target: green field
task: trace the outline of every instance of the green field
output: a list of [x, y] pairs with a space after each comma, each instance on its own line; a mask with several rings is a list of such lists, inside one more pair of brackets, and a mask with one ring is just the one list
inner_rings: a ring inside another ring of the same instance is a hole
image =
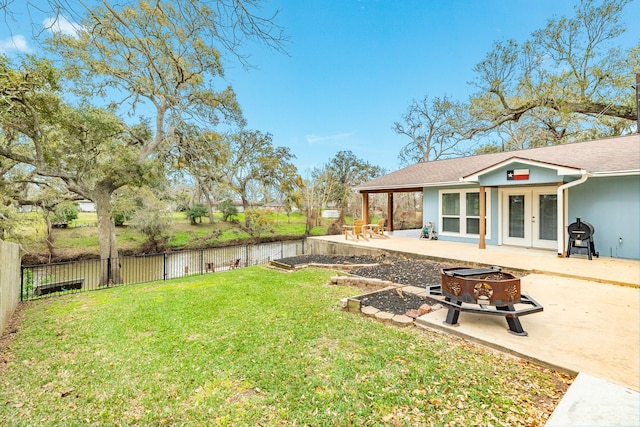
[[[169, 248], [176, 250], [209, 247], [232, 242], [242, 242], [251, 239], [251, 235], [240, 225], [244, 223], [244, 216], [240, 213], [233, 222], [223, 222], [220, 214], [214, 215], [214, 223], [209, 223], [208, 219], [203, 218], [201, 222], [193, 226], [183, 213], [175, 213], [167, 244]], [[66, 228], [53, 229], [53, 243], [58, 256], [72, 257], [87, 254], [98, 255], [97, 217], [95, 213], [80, 212], [79, 217]], [[27, 236], [20, 242], [29, 253], [47, 254], [47, 248], [45, 242], [46, 226], [40, 216], [35, 213], [22, 214], [22, 234]], [[270, 213], [270, 226], [261, 237], [270, 237], [274, 236], [289, 237], [293, 236], [302, 237], [305, 232], [306, 217], [298, 213], [292, 213], [289, 218], [284, 213]], [[121, 227], [116, 227], [116, 235], [119, 251], [135, 251], [145, 242], [145, 236], [125, 225]], [[323, 220], [321, 226], [311, 229], [311, 235], [324, 235], [331, 220]]]

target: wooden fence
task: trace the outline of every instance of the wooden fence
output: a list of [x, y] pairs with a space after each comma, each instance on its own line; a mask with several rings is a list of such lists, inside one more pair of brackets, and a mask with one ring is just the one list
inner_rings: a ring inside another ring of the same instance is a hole
[[20, 300], [21, 275], [21, 269], [20, 246], [14, 243], [6, 242], [0, 239], [0, 335], [4, 331]]

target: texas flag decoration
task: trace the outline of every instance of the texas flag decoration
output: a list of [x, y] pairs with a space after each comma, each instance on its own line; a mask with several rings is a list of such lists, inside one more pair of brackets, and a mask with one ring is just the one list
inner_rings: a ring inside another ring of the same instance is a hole
[[514, 170], [508, 170], [507, 173], [507, 180], [528, 180], [529, 178], [529, 169], [516, 169]]

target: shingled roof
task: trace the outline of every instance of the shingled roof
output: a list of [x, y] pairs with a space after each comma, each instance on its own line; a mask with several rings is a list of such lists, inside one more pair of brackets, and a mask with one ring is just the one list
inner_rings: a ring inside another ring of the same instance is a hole
[[507, 152], [503, 152], [425, 162], [412, 165], [357, 186], [356, 190], [363, 192], [387, 189], [397, 189], [454, 184], [460, 184], [462, 179], [505, 162], [514, 161], [532, 162], [557, 167], [573, 169], [578, 174], [581, 170], [591, 174], [640, 173], [640, 135], [634, 134], [626, 136]]

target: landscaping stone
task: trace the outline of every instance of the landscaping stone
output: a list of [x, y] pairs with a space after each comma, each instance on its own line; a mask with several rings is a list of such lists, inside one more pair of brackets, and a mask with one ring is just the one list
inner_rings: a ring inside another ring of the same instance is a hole
[[413, 310], [408, 310], [405, 314], [405, 315], [414, 319], [418, 318], [421, 314], [420, 313], [418, 310], [412, 309]]
[[380, 311], [374, 315], [376, 319], [383, 321], [389, 321], [395, 316], [393, 315], [395, 314], [382, 311]]
[[404, 327], [413, 325], [413, 323], [414, 319], [408, 316], [404, 315], [393, 315], [392, 320], [396, 325]]
[[361, 302], [359, 300], [351, 298], [349, 298], [347, 302], [347, 310], [350, 311], [360, 311], [361, 306]]
[[422, 315], [427, 314], [433, 311], [434, 309], [433, 307], [428, 304], [424, 304], [418, 308], [418, 317]]
[[366, 315], [369, 316], [375, 316], [380, 310], [374, 307], [370, 306], [365, 306], [361, 308], [361, 312]]

